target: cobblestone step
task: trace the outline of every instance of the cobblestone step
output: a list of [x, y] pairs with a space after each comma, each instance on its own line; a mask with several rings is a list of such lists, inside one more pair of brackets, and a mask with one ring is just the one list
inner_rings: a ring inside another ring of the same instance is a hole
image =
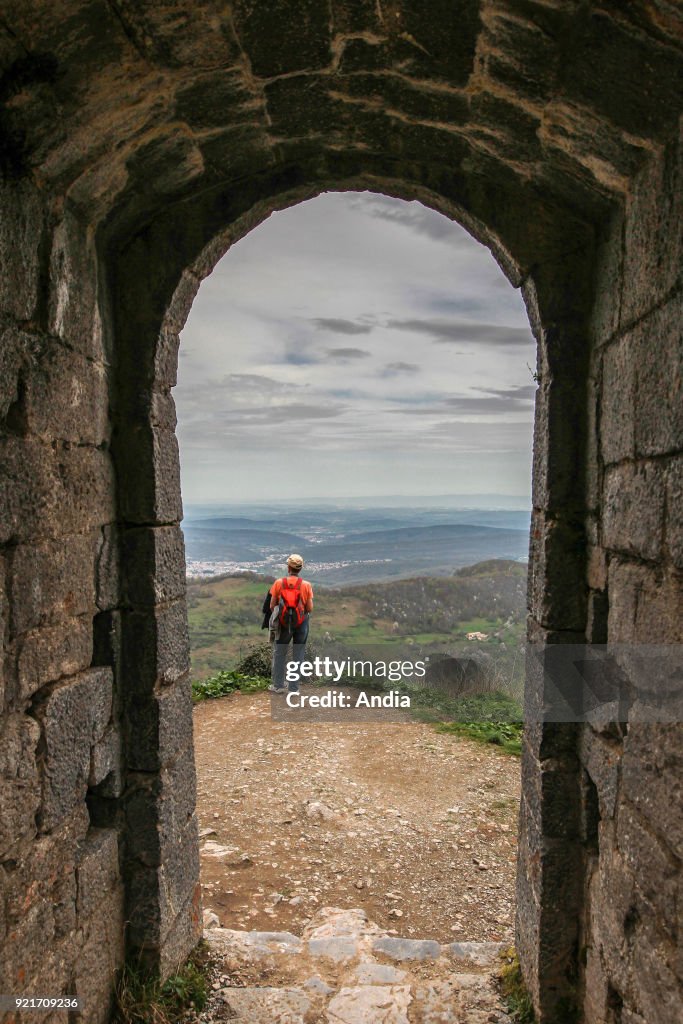
[[495, 981], [501, 948], [497, 943], [444, 943], [389, 935], [368, 919], [364, 911], [324, 908], [308, 923], [301, 937], [285, 932], [252, 932], [209, 927], [205, 933], [223, 984], [216, 983], [208, 1006], [198, 1019], [205, 1024], [228, 1020], [245, 1024], [511, 1024], [501, 1003]]

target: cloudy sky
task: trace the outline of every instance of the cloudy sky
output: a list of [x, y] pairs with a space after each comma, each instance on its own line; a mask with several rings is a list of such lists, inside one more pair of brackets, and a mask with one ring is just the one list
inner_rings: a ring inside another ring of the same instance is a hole
[[182, 335], [176, 401], [185, 503], [305, 497], [473, 494], [529, 495], [536, 350], [520, 293], [512, 289], [488, 251], [456, 224], [422, 206], [368, 193], [328, 194], [273, 215], [230, 249], [200, 289]]

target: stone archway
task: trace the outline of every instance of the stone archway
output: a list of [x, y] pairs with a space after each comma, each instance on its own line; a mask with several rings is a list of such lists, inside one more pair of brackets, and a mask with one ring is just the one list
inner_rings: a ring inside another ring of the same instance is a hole
[[[581, 636], [585, 604], [582, 490], [573, 482], [586, 454], [585, 391], [578, 382], [587, 378], [586, 346], [576, 344], [586, 333], [588, 287], [579, 285], [594, 256], [591, 233], [573, 233], [578, 259], [548, 260], [545, 314], [556, 330], [551, 348], [537, 308], [544, 303], [528, 270], [521, 271], [511, 254], [449, 196], [435, 195], [418, 184], [364, 173], [338, 183], [326, 175], [318, 186], [303, 170], [289, 168], [281, 193], [279, 177], [263, 179], [264, 197], [255, 199], [251, 180], [245, 199], [246, 210], [226, 215], [225, 193], [203, 196], [183, 209], [181, 220], [176, 209], [135, 238], [120, 256], [120, 277], [116, 281], [121, 382], [118, 439], [113, 448], [121, 484], [119, 494], [128, 524], [122, 538], [123, 572], [140, 583], [146, 577], [149, 641], [140, 641], [141, 611], [139, 604], [123, 616], [123, 650], [130, 649], [131, 671], [141, 645], [158, 653], [150, 662], [146, 695], [136, 672], [132, 740], [135, 752], [141, 749], [138, 722], [185, 714], [187, 739], [190, 733], [189, 708], [184, 700], [187, 659], [184, 625], [182, 544], [177, 522], [180, 512], [179, 479], [170, 387], [175, 382], [178, 336], [200, 283], [232, 243], [272, 211], [326, 188], [370, 188], [406, 198], [416, 197], [466, 223], [491, 244], [516, 284], [523, 281], [540, 345], [541, 385], [538, 406], [534, 540], [532, 547], [532, 607], [540, 634], [551, 628]], [[539, 921], [540, 907], [531, 888], [535, 865], [529, 852], [520, 874], [521, 927], [518, 940], [532, 961], [536, 947], [543, 942], [547, 960], [553, 959], [554, 976], [548, 973], [546, 991], [561, 994], [577, 940], [580, 857], [576, 835], [533, 878], [541, 885], [551, 869], [557, 880], [553, 893], [563, 926], [543, 933]], [[149, 832], [177, 808], [177, 792], [191, 793], [192, 757], [187, 747], [178, 760], [178, 719], [167, 750], [161, 745], [149, 770], [157, 770], [160, 783], [156, 802], [145, 803]], [[134, 934], [143, 946], [150, 942], [169, 963], [182, 948], [173, 928], [187, 947], [191, 942], [196, 922], [189, 890], [181, 892], [186, 905], [173, 917], [173, 906], [163, 906], [157, 933], [146, 920]], [[131, 871], [162, 892], [162, 879], [170, 870], [187, 884], [196, 878], [196, 848], [190, 840], [177, 846], [177, 835], [167, 833], [168, 847], [159, 846], [157, 878], [146, 864], [141, 872], [134, 852]], [[545, 750], [544, 787], [562, 786], [565, 801], [578, 801], [578, 775], [562, 742], [553, 750], [551, 771]], [[553, 574], [574, 591], [572, 616], [553, 610]], [[166, 253], [164, 263], [170, 278], [166, 295], [158, 289], [158, 253]], [[541, 770], [538, 752], [531, 749], [526, 768], [530, 785]], [[526, 822], [527, 835], [536, 827], [536, 843], [543, 842], [542, 808], [535, 807], [538, 820]], [[140, 802], [132, 801], [131, 833], [140, 835]], [[136, 905], [140, 897], [137, 879], [132, 889]], [[548, 422], [557, 424], [559, 436], [546, 428]], [[229, 197], [232, 211], [237, 197], [234, 188]], [[128, 471], [131, 460], [141, 475]], [[195, 829], [187, 814], [189, 834]], [[150, 325], [142, 334], [139, 322]]]
[[[366, 188], [424, 202], [455, 218], [490, 246], [513, 284], [522, 284], [541, 355], [536, 429], [529, 607], [531, 641], [680, 641], [680, 447], [681, 156], [678, 129], [682, 59], [680, 17], [666, 3], [622, 9], [530, 0], [514, 12], [490, 0], [441, 6], [399, 3], [268, 4], [137, 6], [117, 0], [9, 5], [2, 33], [3, 282], [2, 480], [6, 490], [0, 534], [5, 581], [2, 798], [10, 828], [0, 832], [0, 863], [8, 903], [27, 907], [24, 921], [7, 911], [4, 990], [21, 985], [83, 992], [104, 1020], [126, 919], [129, 945], [164, 970], [197, 938], [196, 843], [177, 453], [171, 394], [179, 330], [200, 281], [232, 241], [273, 210], [329, 188]], [[679, 725], [652, 736], [635, 728], [620, 737], [591, 728], [529, 727], [524, 762], [517, 935], [524, 971], [543, 1021], [577, 1005], [587, 1022], [675, 1018], [683, 984], [670, 905], [681, 875], [680, 821], [671, 819], [670, 793], [680, 788]], [[110, 964], [97, 963], [103, 941], [111, 951]], [[544, 699], [529, 680], [529, 700]]]

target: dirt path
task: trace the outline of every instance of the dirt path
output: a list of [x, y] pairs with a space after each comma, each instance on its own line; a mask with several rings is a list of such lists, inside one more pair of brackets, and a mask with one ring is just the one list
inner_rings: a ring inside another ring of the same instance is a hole
[[511, 941], [520, 761], [495, 750], [457, 737], [439, 734], [426, 724], [352, 724], [272, 722], [269, 694], [235, 695], [199, 704], [194, 711], [204, 903], [226, 928], [302, 933], [304, 926], [322, 906], [359, 907], [389, 933], [441, 941]]

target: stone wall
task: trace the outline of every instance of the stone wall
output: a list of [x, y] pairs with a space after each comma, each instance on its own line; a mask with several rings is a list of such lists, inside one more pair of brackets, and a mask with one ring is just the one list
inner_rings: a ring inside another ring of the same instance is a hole
[[[680, 644], [683, 639], [683, 388], [683, 150], [680, 135], [637, 179], [622, 214], [615, 217], [605, 241], [600, 266], [591, 358], [590, 505], [588, 575], [590, 616], [589, 639], [617, 644]], [[585, 960], [584, 994], [586, 1024], [674, 1023], [680, 1019], [683, 987], [683, 834], [680, 815], [683, 804], [683, 734], [679, 704], [673, 724], [647, 723], [637, 705], [631, 707], [626, 725], [583, 729], [578, 750], [587, 785], [595, 790], [596, 814], [585, 841], [585, 915], [581, 939]]]
[[3, 993], [79, 993], [93, 1009], [92, 1020], [107, 1020], [114, 972], [123, 961], [123, 891], [119, 866], [119, 831], [114, 821], [98, 821], [89, 804], [115, 804], [123, 789], [119, 684], [115, 665], [100, 651], [94, 626], [119, 600], [111, 535], [116, 517], [108, 403], [110, 363], [96, 305], [97, 269], [92, 236], [70, 211], [55, 212], [37, 188], [12, 181], [3, 187], [0, 373], [1, 468], [0, 537], [1, 619], [3, 651], [0, 697], [0, 988]]

